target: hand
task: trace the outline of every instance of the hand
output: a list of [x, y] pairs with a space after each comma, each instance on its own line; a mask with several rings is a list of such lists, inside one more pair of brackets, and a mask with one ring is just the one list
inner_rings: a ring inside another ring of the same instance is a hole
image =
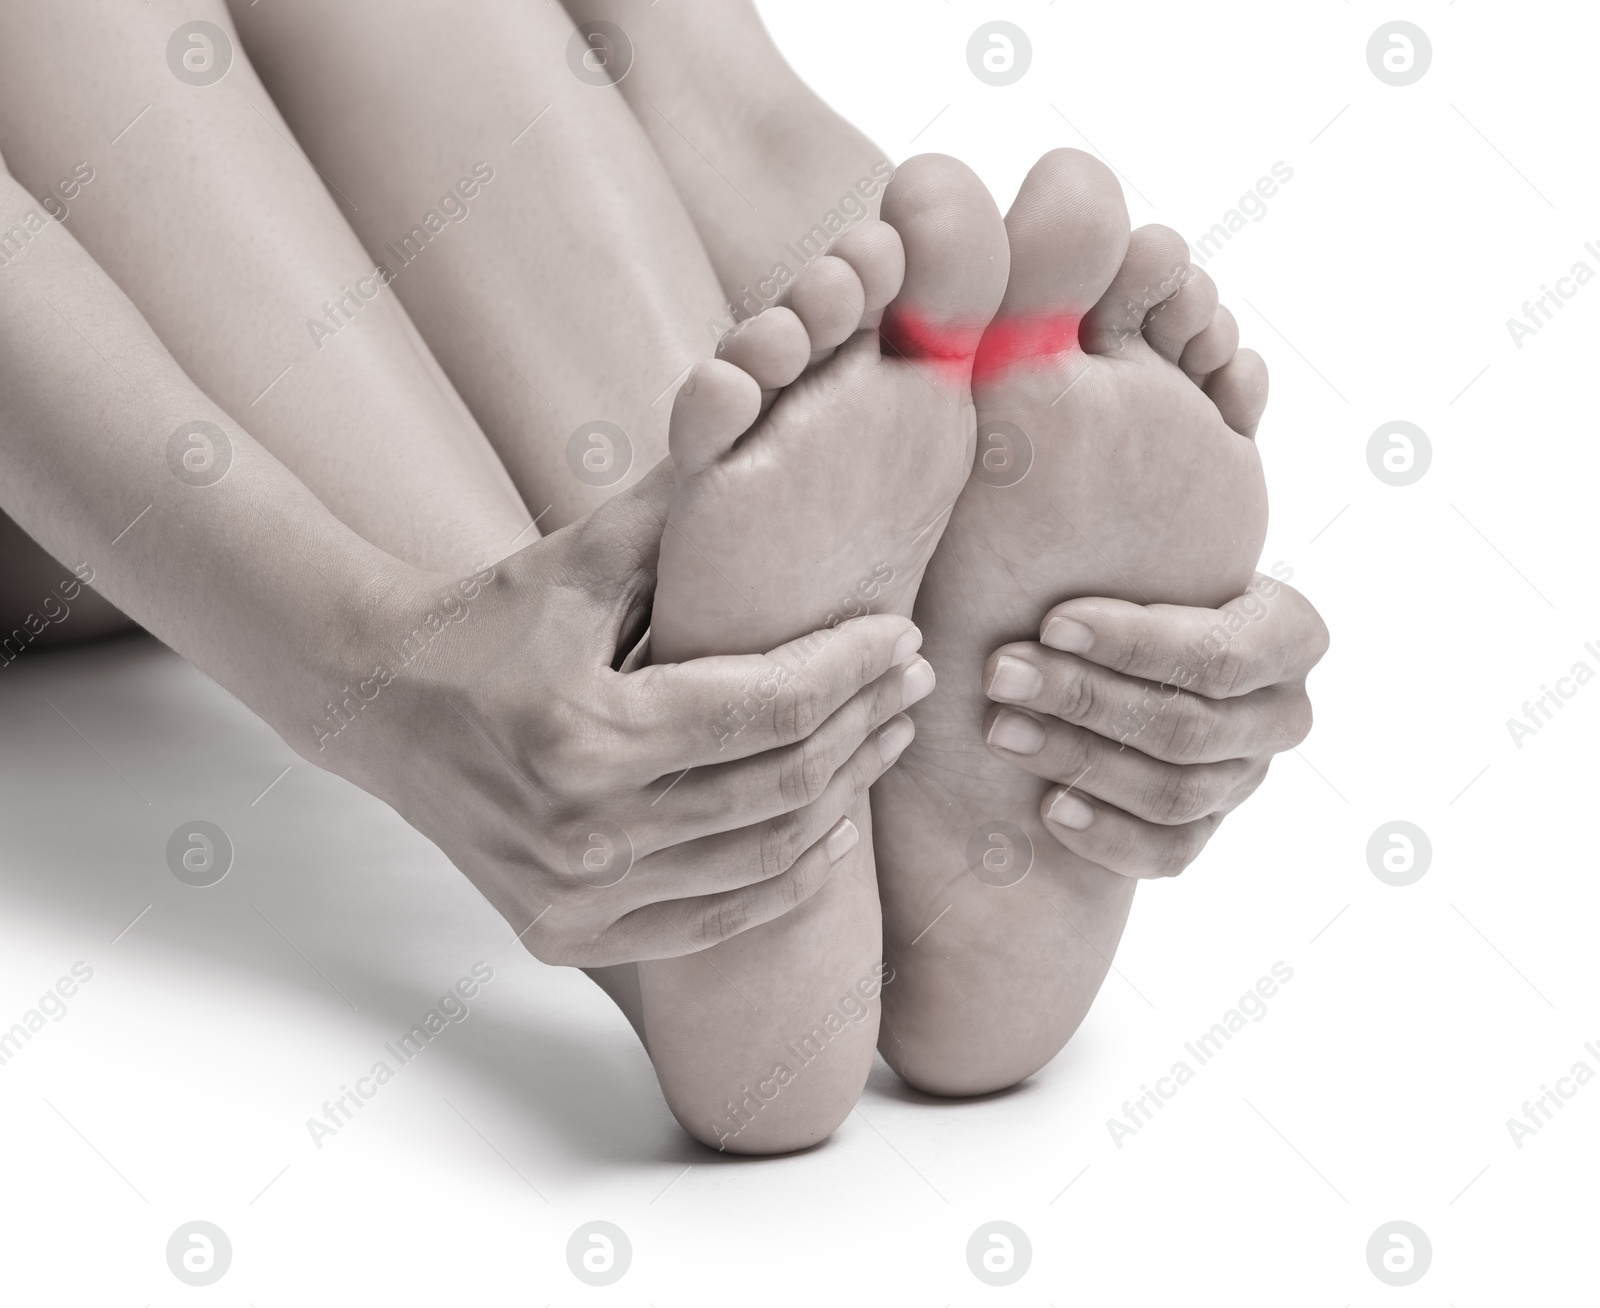
[[[316, 732], [304, 755], [380, 795], [443, 850], [545, 962], [591, 967], [691, 953], [787, 912], [816, 891], [861, 835], [844, 812], [894, 762], [913, 734], [901, 710], [933, 689], [932, 670], [917, 656], [921, 635], [905, 617], [867, 616], [760, 655], [706, 659], [613, 672], [623, 634], [639, 626], [651, 594], [655, 556], [672, 486], [665, 469], [576, 523], [463, 582], [430, 577], [399, 588], [367, 626], [367, 653], [349, 723], [330, 738]], [[402, 668], [402, 637], [415, 655]]]
[[1262, 783], [1273, 755], [1303, 742], [1313, 722], [1305, 678], [1328, 648], [1328, 630], [1307, 600], [1284, 583], [1258, 573], [1246, 594], [1216, 610], [1091, 598], [1066, 601], [1044, 615], [1040, 643], [1020, 642], [997, 649], [985, 665], [984, 682], [989, 698], [1009, 707], [993, 707], [984, 718], [985, 739], [996, 755], [1057, 784], [1045, 796], [1040, 810], [1047, 829], [1069, 850], [1116, 873], [1135, 878], [1175, 876], [1192, 863], [1221, 821]]

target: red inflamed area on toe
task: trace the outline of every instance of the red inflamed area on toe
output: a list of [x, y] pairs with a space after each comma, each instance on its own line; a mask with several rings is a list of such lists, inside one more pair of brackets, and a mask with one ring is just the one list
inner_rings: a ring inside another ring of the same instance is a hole
[[970, 366], [973, 383], [991, 382], [1019, 367], [1040, 366], [1079, 347], [1080, 316], [1058, 312], [1009, 315], [991, 322], [985, 329], [934, 321], [909, 309], [895, 308], [885, 318], [881, 334], [889, 345], [904, 356], [962, 373]]

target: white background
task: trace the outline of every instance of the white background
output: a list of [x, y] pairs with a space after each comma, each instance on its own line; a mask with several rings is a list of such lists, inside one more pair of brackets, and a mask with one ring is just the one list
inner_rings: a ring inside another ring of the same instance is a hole
[[[1295, 176], [1208, 266], [1274, 378], [1261, 438], [1274, 504], [1265, 562], [1282, 561], [1327, 618], [1334, 647], [1312, 681], [1319, 725], [1180, 881], [1143, 887], [1112, 978], [1069, 1050], [1019, 1091], [973, 1104], [941, 1104], [904, 1091], [880, 1065], [858, 1111], [826, 1147], [783, 1161], [714, 1158], [676, 1130], [627, 1025], [584, 978], [537, 964], [441, 856], [374, 800], [302, 764], [249, 714], [171, 655], [140, 642], [20, 661], [0, 684], [0, 1025], [10, 1024], [79, 959], [95, 978], [0, 1074], [0, 1302], [23, 1304], [456, 1304], [1145, 1303], [1486, 1305], [1593, 1302], [1600, 1081], [1586, 1086], [1519, 1151], [1505, 1124], [1599, 1042], [1592, 748], [1600, 686], [1588, 686], [1519, 750], [1504, 725], [1600, 641], [1594, 579], [1596, 283], [1518, 350], [1505, 323], [1600, 240], [1593, 146], [1595, 18], [1575, 5], [873, 3], [787, 0], [762, 6], [781, 44], [811, 84], [897, 158], [935, 149], [967, 159], [1006, 206], [1032, 159], [1058, 144], [1094, 150], [1123, 175], [1135, 224], [1162, 220], [1194, 241], [1280, 160]], [[319, 1152], [303, 1125], [478, 959], [496, 971], [474, 1008]], [[1105, 1123], [1280, 959], [1295, 975], [1255, 1022], [1120, 1151]], [[163, 854], [174, 826], [199, 816], [223, 825], [238, 850], [228, 879], [202, 892], [174, 881]], [[166, 1270], [167, 1236], [197, 1217], [229, 1233], [234, 1265], [214, 1288], [186, 1288]], [[986, 1288], [966, 1268], [967, 1237], [992, 1218], [1017, 1223], [1032, 1239], [1032, 1267], [1009, 1289]], [[597, 1217], [628, 1232], [634, 1262], [612, 1288], [584, 1287], [566, 1269], [567, 1236]], [[1380, 1284], [1365, 1261], [1368, 1236], [1395, 1218], [1420, 1225], [1433, 1245], [1430, 1271], [1407, 1289]], [[966, 68], [968, 36], [1000, 17], [1030, 34], [1034, 63], [1014, 86], [984, 86]], [[1396, 17], [1428, 32], [1434, 62], [1414, 86], [1385, 86], [1366, 65], [1368, 36]], [[1424, 428], [1434, 456], [1421, 481], [1396, 489], [1368, 469], [1368, 436], [1396, 418]], [[1366, 863], [1368, 837], [1395, 818], [1427, 831], [1433, 862], [1416, 885], [1383, 885]]]

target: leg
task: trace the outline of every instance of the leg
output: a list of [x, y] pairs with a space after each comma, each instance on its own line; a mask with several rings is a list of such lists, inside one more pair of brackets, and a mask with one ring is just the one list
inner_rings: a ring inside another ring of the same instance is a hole
[[[369, 541], [404, 561], [432, 570], [465, 571], [530, 540], [528, 515], [486, 440], [432, 358], [398, 302], [372, 278], [373, 267], [322, 182], [300, 153], [236, 45], [226, 77], [210, 86], [185, 85], [170, 70], [165, 52], [176, 21], [149, 8], [94, 1], [88, 21], [81, 7], [17, 6], [0, 53], [0, 146], [14, 175], [37, 196], [53, 196], [71, 232], [129, 295], [190, 377], [297, 475], [337, 516]], [[334, 335], [311, 331], [334, 300], [346, 306], [347, 323]], [[230, 22], [219, 0], [195, 12], [225, 30]], [[77, 184], [70, 199], [62, 200], [64, 178]]]
[[[589, 484], [568, 463], [569, 433], [597, 416], [624, 426], [632, 444], [636, 476], [665, 454], [671, 384], [698, 359], [710, 356], [721, 298], [698, 239], [625, 103], [610, 85], [592, 86], [574, 76], [564, 57], [572, 26], [558, 9], [486, 0], [399, 28], [369, 4], [342, 4], [336, 12], [287, 0], [266, 9], [239, 8], [237, 15], [275, 93], [320, 168], [359, 198], [354, 219], [374, 257], [402, 262], [395, 284], [531, 497], [552, 523], [584, 512], [624, 483]], [[654, 1059], [667, 1099], [690, 1129], [711, 1140], [712, 1109], [736, 1092], [728, 1078], [771, 1071], [743, 1065], [752, 1051], [793, 1035], [792, 1009], [811, 1014], [817, 990], [789, 966], [790, 956], [822, 942], [845, 942], [846, 977], [825, 966], [817, 984], [850, 988], [877, 962], [878, 936], [870, 861], [848, 877], [835, 873], [821, 903], [786, 917], [767, 935], [738, 947], [741, 993], [771, 995], [757, 1024], [721, 1021], [718, 1007], [730, 994], [709, 954], [689, 957], [680, 967], [627, 965], [591, 971], [631, 1020]], [[875, 1022], [807, 1079], [814, 1096], [786, 1094], [781, 1127], [752, 1131], [740, 1144], [752, 1151], [814, 1141], [828, 1132], [855, 1099], [872, 1054]], [[405, 234], [438, 195], [441, 169], [465, 171], [479, 158], [489, 165], [458, 224], [431, 237]], [[692, 649], [673, 639], [670, 599], [658, 608], [658, 657], [749, 649], [778, 629], [734, 631], [721, 612], [720, 640]], [[470, 67], [439, 66], [436, 50], [463, 39], [477, 54]], [[412, 91], [425, 83], [449, 101], [449, 114], [436, 113]], [[692, 777], [673, 789], [669, 804], [692, 803], [698, 785]], [[595, 194], [612, 173], [628, 180], [630, 191]], [[729, 345], [748, 362], [760, 330]], [[873, 740], [863, 764], [880, 770], [887, 762]], [[831, 317], [824, 293], [813, 297], [818, 322]], [[866, 307], [862, 302], [844, 331], [854, 331]]]
[[710, 356], [722, 326], [722, 300], [700, 243], [660, 164], [614, 86], [581, 81], [568, 62], [572, 25], [559, 7], [522, 0], [477, 0], [452, 6], [409, 6], [402, 22], [382, 0], [285, 0], [254, 7], [240, 0], [232, 9], [268, 87], [313, 161], [358, 207], [347, 214], [371, 255], [395, 273], [394, 288], [501, 455], [543, 529], [575, 521], [664, 457], [671, 390], [696, 360]]
[[877, 215], [880, 192], [893, 170], [885, 154], [810, 91], [778, 52], [750, 0], [698, 0], [692, 5], [642, 5], [625, 0], [566, 0], [568, 9], [581, 25], [603, 20], [623, 28], [632, 47], [633, 61], [619, 85], [693, 218], [730, 303], [755, 312], [758, 301], [774, 302], [774, 285], [823, 253], [842, 227]]

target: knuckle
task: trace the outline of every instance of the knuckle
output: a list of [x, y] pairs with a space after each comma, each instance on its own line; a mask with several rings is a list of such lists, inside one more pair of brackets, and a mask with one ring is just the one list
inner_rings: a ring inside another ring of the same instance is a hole
[[806, 681], [789, 675], [786, 670], [780, 668], [771, 675], [780, 682], [778, 692], [772, 699], [773, 729], [778, 740], [784, 743], [792, 743], [808, 739], [820, 724], [820, 704], [814, 688]]
[[824, 743], [812, 738], [791, 749], [780, 766], [777, 782], [778, 791], [786, 810], [790, 811], [807, 806], [820, 797], [831, 778], [834, 770], [831, 752]]
[[1079, 723], [1096, 718], [1101, 704], [1101, 696], [1092, 673], [1087, 666], [1080, 663], [1068, 669], [1059, 682], [1054, 697], [1054, 715], [1070, 722]]
[[1110, 867], [1123, 871], [1137, 871], [1143, 863], [1143, 830], [1136, 820], [1129, 819], [1115, 823], [1111, 830], [1102, 833], [1098, 857]]
[[1155, 877], [1170, 878], [1180, 875], [1190, 864], [1198, 851], [1191, 848], [1189, 842], [1177, 833], [1167, 833], [1166, 837], [1157, 841], [1151, 855], [1149, 870]]
[[780, 875], [793, 865], [802, 851], [800, 821], [795, 815], [769, 821], [764, 827], [759, 840], [758, 864], [763, 881]]
[[1291, 748], [1303, 743], [1310, 735], [1314, 722], [1313, 706], [1309, 698], [1302, 694], [1296, 698], [1290, 710], [1287, 726], [1287, 734]]
[[1234, 697], [1248, 684], [1254, 669], [1253, 660], [1231, 643], [1224, 646], [1207, 665], [1201, 678], [1202, 693], [1211, 698], [1225, 699]]
[[720, 896], [707, 904], [701, 912], [697, 934], [702, 944], [713, 944], [727, 939], [747, 929], [750, 924], [750, 896], [733, 894]]
[[1151, 820], [1165, 826], [1174, 826], [1191, 822], [1209, 810], [1210, 787], [1204, 774], [1194, 764], [1168, 772], [1156, 786], [1147, 801], [1146, 810]]
[[1217, 735], [1217, 715], [1210, 706], [1191, 697], [1176, 696], [1167, 711], [1167, 731], [1164, 738], [1163, 755], [1168, 761], [1179, 764], [1192, 764], [1208, 758]]
[[1119, 673], [1129, 673], [1136, 669], [1150, 666], [1160, 653], [1157, 641], [1148, 631], [1134, 630], [1117, 646], [1109, 666]]
[[1187, 869], [1201, 853], [1209, 839], [1214, 823], [1196, 822], [1169, 833], [1176, 838], [1167, 843], [1166, 854], [1161, 875], [1175, 877]]

